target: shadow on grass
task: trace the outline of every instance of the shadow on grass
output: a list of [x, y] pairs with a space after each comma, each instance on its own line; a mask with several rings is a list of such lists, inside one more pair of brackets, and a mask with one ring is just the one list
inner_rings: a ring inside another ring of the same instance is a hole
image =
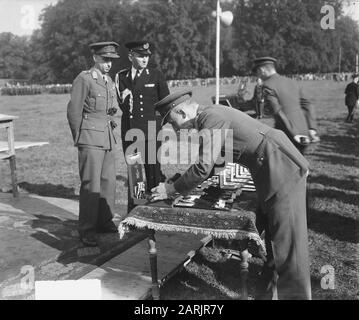
[[321, 184], [325, 186], [336, 187], [334, 188], [349, 190], [359, 190], [359, 177], [355, 176], [347, 176], [347, 179], [345, 180], [338, 179], [324, 175], [313, 176], [309, 175], [308, 179], [308, 183], [316, 183]]
[[354, 167], [359, 165], [359, 160], [354, 158], [353, 155], [351, 157], [339, 155], [335, 155], [335, 150], [334, 150], [327, 154], [322, 154], [318, 153], [313, 156], [315, 160], [321, 161], [329, 163], [333, 165], [341, 165], [345, 166]]
[[[341, 155], [358, 156], [359, 152], [357, 141], [357, 133], [348, 133], [348, 136], [330, 135], [326, 134], [321, 136], [321, 140], [316, 151], [319, 152], [328, 152], [338, 154], [338, 158]], [[328, 156], [328, 160], [330, 160], [330, 156]]]
[[308, 213], [308, 227], [314, 231], [318, 233], [325, 234], [332, 239], [342, 241], [354, 243], [359, 243], [359, 224], [356, 220], [335, 214], [317, 210], [310, 209]]
[[[79, 200], [79, 195], [75, 193], [75, 188], [69, 188], [62, 185], [55, 185], [50, 183], [38, 184], [34, 184], [26, 182], [21, 182], [17, 185], [24, 190], [30, 193], [35, 194], [42, 196], [48, 197], [61, 198], [68, 199]], [[120, 175], [116, 175], [116, 180], [124, 183], [125, 187], [127, 187], [128, 179]]]
[[[199, 252], [185, 268], [177, 276], [166, 282], [161, 292], [162, 299], [172, 298], [170, 299], [208, 300], [212, 299], [237, 300], [241, 298], [240, 269], [240, 261], [235, 259], [228, 259], [223, 256], [218, 249], [208, 247], [204, 247]], [[255, 285], [262, 267], [263, 263], [259, 258], [251, 258], [249, 266], [248, 289], [249, 296], [253, 297], [255, 293]], [[176, 292], [173, 291], [176, 287]]]
[[[98, 247], [86, 247], [79, 241], [79, 237], [77, 229], [79, 221], [70, 219], [64, 220], [58, 217], [35, 214], [36, 219], [31, 221], [31, 227], [37, 231], [31, 235], [31, 237], [59, 251], [56, 257], [56, 261], [64, 266], [73, 265], [71, 272], [71, 278], [78, 278], [84, 275], [133, 245], [139, 241], [145, 238], [145, 235], [138, 233], [130, 233], [121, 239], [119, 234], [97, 234]], [[54, 269], [54, 274], [47, 274], [56, 279], [58, 270]], [[114, 221], [117, 225], [120, 219], [115, 218]]]
[[78, 200], [79, 196], [75, 194], [75, 189], [73, 188], [69, 188], [62, 185], [54, 185], [49, 183], [41, 184], [33, 184], [26, 182], [22, 182], [18, 184], [20, 188], [24, 189], [25, 190], [30, 193], [36, 194], [42, 196], [61, 198]]
[[334, 199], [338, 201], [342, 201], [344, 203], [354, 205], [359, 205], [359, 198], [358, 194], [349, 194], [344, 191], [331, 190], [325, 189], [326, 190], [314, 189], [309, 189], [308, 192], [309, 196], [313, 199], [314, 198], [323, 198]]

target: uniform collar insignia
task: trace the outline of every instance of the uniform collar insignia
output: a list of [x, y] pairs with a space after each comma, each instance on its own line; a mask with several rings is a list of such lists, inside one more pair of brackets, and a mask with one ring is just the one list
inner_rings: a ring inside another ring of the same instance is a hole
[[146, 74], [149, 75], [149, 71], [150, 70], [146, 69]]
[[92, 74], [91, 72], [93, 79], [98, 79], [98, 75], [96, 70], [92, 70]]

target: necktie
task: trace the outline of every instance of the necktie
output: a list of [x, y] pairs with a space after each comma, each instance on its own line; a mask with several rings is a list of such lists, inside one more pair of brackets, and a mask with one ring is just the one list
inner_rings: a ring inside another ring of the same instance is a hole
[[108, 81], [106, 75], [104, 75], [102, 76], [105, 83], [106, 85]]
[[134, 83], [135, 84], [140, 75], [140, 71], [138, 69], [136, 73], [133, 81]]

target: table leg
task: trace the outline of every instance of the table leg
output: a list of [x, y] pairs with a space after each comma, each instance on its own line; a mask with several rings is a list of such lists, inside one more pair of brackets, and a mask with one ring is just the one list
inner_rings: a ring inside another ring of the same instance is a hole
[[241, 300], [248, 300], [248, 291], [247, 282], [249, 270], [248, 269], [249, 265], [248, 260], [250, 256], [250, 255], [247, 249], [241, 251], [240, 256], [241, 256], [240, 269], [240, 275], [241, 295]]
[[154, 234], [155, 233], [154, 231], [150, 231], [148, 238], [149, 255], [150, 261], [151, 274], [152, 282], [152, 294], [153, 300], [159, 300], [160, 296], [159, 291], [158, 274], [157, 263], [157, 255], [156, 242]]
[[18, 197], [19, 196], [17, 184], [17, 179], [16, 164], [15, 155], [13, 155], [9, 157], [10, 167], [11, 171], [12, 189], [13, 195], [14, 197]]

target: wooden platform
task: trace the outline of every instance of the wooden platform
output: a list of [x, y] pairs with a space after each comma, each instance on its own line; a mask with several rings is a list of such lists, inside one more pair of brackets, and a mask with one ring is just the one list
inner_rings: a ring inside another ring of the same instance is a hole
[[[18, 300], [35, 298], [34, 289], [21, 289], [20, 284], [23, 277], [22, 268], [26, 266], [33, 268], [36, 281], [49, 281], [91, 279], [100, 279], [102, 288], [102, 299], [145, 299], [150, 296], [151, 280], [146, 236], [141, 233], [129, 233], [124, 239], [118, 239], [118, 235], [100, 235], [100, 247], [85, 249], [79, 241], [77, 231], [78, 201], [68, 199], [45, 197], [25, 193], [21, 193], [19, 198], [13, 198], [10, 193], [0, 193], [0, 240], [2, 244], [0, 248], [0, 299]], [[177, 233], [163, 233], [156, 233], [158, 253], [158, 267], [159, 279], [163, 282], [170, 278], [196, 250], [202, 247], [201, 236]], [[116, 224], [120, 221], [118, 213], [115, 217]]]

